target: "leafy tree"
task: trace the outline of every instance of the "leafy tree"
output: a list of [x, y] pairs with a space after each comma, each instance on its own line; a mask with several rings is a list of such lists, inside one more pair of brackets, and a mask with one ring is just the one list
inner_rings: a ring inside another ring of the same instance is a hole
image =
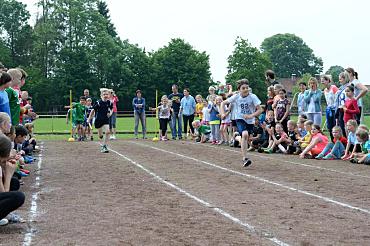
[[161, 94], [169, 94], [171, 89], [171, 85], [177, 83], [181, 91], [185, 87], [189, 87], [192, 95], [201, 94], [206, 95], [209, 86], [210, 74], [209, 56], [204, 52], [200, 52], [196, 50], [188, 43], [181, 39], [177, 38], [170, 41], [168, 45], [161, 48], [150, 55], [153, 64], [154, 82], [156, 86]]
[[9, 48], [11, 60], [7, 67], [14, 67], [20, 65], [27, 65], [29, 62], [29, 57], [32, 40], [31, 37], [32, 29], [28, 23], [30, 15], [26, 8], [26, 5], [15, 0], [0, 0], [0, 34], [3, 38], [2, 42], [5, 46]]
[[335, 82], [338, 86], [339, 84], [339, 80], [338, 78], [340, 73], [343, 72], [344, 72], [344, 68], [338, 65], [334, 65], [336, 66], [331, 66], [325, 74], [327, 74], [331, 75], [333, 82]]
[[267, 38], [263, 41], [261, 46], [261, 50], [270, 57], [272, 64], [272, 68], [276, 73], [280, 77], [284, 78], [289, 78], [294, 72], [297, 76], [301, 76], [306, 73], [316, 74], [320, 74], [323, 69], [323, 62], [321, 58], [315, 56], [312, 49], [299, 37], [293, 34], [287, 34], [277, 34], [271, 37]]
[[103, 1], [98, 1], [98, 10], [101, 15], [106, 19], [106, 26], [108, 34], [112, 36], [113, 37], [117, 37], [117, 35], [115, 27], [111, 22], [110, 16], [109, 14], [109, 10], [106, 3]]
[[236, 81], [245, 78], [249, 80], [252, 89], [254, 94], [256, 94], [263, 101], [266, 97], [266, 86], [264, 82], [265, 78], [264, 74], [267, 69], [271, 67], [271, 63], [268, 57], [250, 44], [248, 41], [238, 36], [234, 44], [234, 50], [232, 54], [228, 58], [228, 73], [226, 77], [226, 81], [236, 86]]

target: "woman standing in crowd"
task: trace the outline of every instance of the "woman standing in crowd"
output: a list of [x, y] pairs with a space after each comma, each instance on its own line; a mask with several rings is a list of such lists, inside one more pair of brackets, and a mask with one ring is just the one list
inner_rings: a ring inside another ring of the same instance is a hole
[[143, 140], [144, 139], [146, 139], [146, 125], [145, 106], [145, 98], [142, 97], [142, 95], [141, 90], [137, 90], [136, 93], [136, 97], [134, 97], [132, 103], [134, 111], [135, 123], [135, 131], [134, 129], [135, 138], [138, 139], [138, 132], [139, 120], [140, 120], [142, 127]]
[[361, 115], [363, 106], [362, 97], [365, 96], [368, 91], [368, 88], [361, 83], [360, 82], [358, 79], [358, 73], [352, 68], [347, 68], [344, 72], [349, 74], [350, 85], [351, 83], [354, 87], [354, 91], [355, 99], [357, 100], [360, 111], [361, 112], [356, 115], [356, 120], [359, 125], [361, 120]]
[[345, 90], [349, 85], [349, 74], [344, 72], [343, 72], [339, 74], [339, 81], [341, 85], [336, 94], [336, 99], [335, 103], [336, 113], [335, 112], [336, 125], [339, 125], [342, 130], [343, 136], [347, 138], [347, 132], [345, 127], [344, 118], [344, 113], [343, 108], [345, 104], [346, 95], [345, 94]]
[[318, 87], [318, 82], [315, 78], [311, 77], [308, 82], [309, 85], [309, 89], [305, 91], [304, 96], [305, 103], [306, 105], [305, 107], [306, 113], [308, 120], [310, 120], [314, 122], [314, 124], [321, 126], [322, 121], [322, 117], [321, 100], [322, 92]]
[[333, 85], [330, 77], [326, 75], [324, 75], [321, 80], [321, 81], [325, 87], [324, 90], [324, 94], [326, 101], [326, 106], [327, 104], [326, 111], [326, 122], [327, 130], [329, 131], [332, 142], [333, 140], [332, 128], [336, 125], [335, 114], [335, 96], [338, 90], [338, 88], [334, 85]]

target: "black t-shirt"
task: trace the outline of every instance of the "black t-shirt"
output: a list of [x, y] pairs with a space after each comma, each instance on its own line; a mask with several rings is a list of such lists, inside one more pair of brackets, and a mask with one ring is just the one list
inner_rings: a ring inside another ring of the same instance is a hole
[[253, 137], [256, 137], [260, 134], [261, 137], [263, 133], [263, 131], [262, 127], [258, 126], [254, 126], [253, 129]]
[[185, 96], [181, 93], [177, 93], [175, 94], [173, 93], [168, 96], [168, 99], [172, 100], [172, 108], [175, 113], [178, 113], [180, 110], [180, 103], [181, 99]]
[[296, 132], [294, 131], [288, 131], [288, 136], [291, 140], [295, 142], [295, 141], [299, 141], [298, 140], [296, 136]]
[[108, 109], [113, 110], [113, 105], [109, 100], [105, 101], [103, 101], [100, 99], [94, 104], [93, 108], [95, 112], [95, 122], [97, 122], [105, 124], [109, 124], [109, 119], [107, 115], [109, 111], [110, 110]]

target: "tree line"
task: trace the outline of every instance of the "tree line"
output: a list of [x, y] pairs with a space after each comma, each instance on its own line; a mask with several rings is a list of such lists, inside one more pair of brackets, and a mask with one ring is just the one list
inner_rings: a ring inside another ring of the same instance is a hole
[[[107, 3], [99, 0], [39, 0], [37, 4], [39, 11], [34, 24], [30, 25], [31, 16], [24, 4], [15, 0], [0, 0], [0, 61], [8, 67], [20, 67], [28, 72], [29, 77], [23, 90], [28, 90], [34, 99], [34, 107], [39, 111], [59, 110], [68, 103], [70, 88], [75, 94], [75, 101], [85, 88], [90, 89], [94, 98], [98, 97], [98, 89], [102, 87], [112, 88], [120, 99], [119, 110], [131, 110], [131, 101], [136, 89], [141, 89], [149, 104], [153, 105], [155, 101], [155, 90], [158, 89], [160, 95], [169, 93], [172, 84], [176, 83], [181, 88], [188, 87], [193, 95], [207, 95], [208, 87], [218, 82], [213, 81], [210, 70], [209, 56], [206, 52], [196, 50], [191, 44], [180, 38], [173, 38], [167, 44], [155, 51], [147, 51], [142, 47], [119, 37], [111, 20]], [[264, 70], [273, 69], [279, 77], [290, 77], [293, 72], [299, 77], [306, 73], [315, 74], [323, 72], [323, 60], [315, 56], [312, 49], [299, 37], [293, 34], [277, 34], [264, 40], [260, 48], [254, 47], [247, 40], [240, 37], [236, 38], [233, 51], [228, 58], [228, 72], [225, 76], [225, 82], [232, 84], [242, 78], [249, 78], [254, 93], [262, 99], [266, 96]]]

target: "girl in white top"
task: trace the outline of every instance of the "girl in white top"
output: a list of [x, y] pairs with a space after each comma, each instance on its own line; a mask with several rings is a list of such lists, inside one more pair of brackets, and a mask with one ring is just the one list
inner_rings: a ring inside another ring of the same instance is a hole
[[326, 125], [330, 135], [332, 141], [334, 138], [332, 131], [333, 128], [336, 124], [335, 114], [336, 104], [336, 94], [338, 91], [338, 87], [331, 83], [331, 79], [328, 75], [324, 75], [321, 79], [322, 84], [325, 86], [324, 90], [324, 94], [326, 101], [326, 106], [327, 104], [326, 111]]
[[171, 106], [166, 95], [162, 96], [160, 105], [158, 107], [154, 108], [148, 108], [151, 110], [158, 110], [158, 114], [159, 122], [161, 133], [160, 140], [165, 141], [167, 141], [168, 140], [167, 135], [167, 127], [171, 113]]

